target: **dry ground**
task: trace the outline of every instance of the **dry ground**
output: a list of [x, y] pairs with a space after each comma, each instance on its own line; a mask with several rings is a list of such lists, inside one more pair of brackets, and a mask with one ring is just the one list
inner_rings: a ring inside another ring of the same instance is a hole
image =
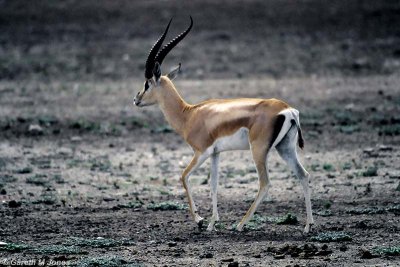
[[[196, 23], [192, 33], [166, 60], [166, 68], [182, 60], [185, 74], [175, 83], [187, 102], [194, 103], [207, 99], [240, 97], [281, 98], [299, 110], [307, 147], [300, 154], [301, 160], [311, 174], [312, 199], [316, 224], [311, 235], [304, 235], [305, 211], [301, 188], [287, 167], [274, 151], [270, 156], [269, 166], [272, 185], [267, 198], [261, 205], [254, 219], [242, 233], [231, 230], [249, 208], [257, 190], [257, 179], [249, 151], [221, 154], [219, 204], [221, 222], [216, 233], [197, 228], [186, 209], [186, 198], [178, 178], [191, 156], [191, 150], [166, 124], [157, 106], [140, 109], [132, 106], [132, 98], [142, 84], [143, 65], [147, 51], [169, 17], [177, 13], [173, 33], [178, 32], [187, 22], [175, 1], [84, 1], [41, 2], [32, 6], [21, 1], [2, 1], [0, 12], [0, 76], [0, 240], [9, 244], [0, 248], [0, 264], [9, 265], [9, 260], [45, 259], [48, 265], [55, 260], [77, 266], [390, 266], [400, 265], [400, 124], [399, 31], [395, 28], [400, 8], [397, 2], [350, 1], [300, 1], [296, 5], [289, 1], [225, 1], [215, 5], [213, 1], [192, 1], [184, 6], [185, 14], [192, 14]], [[209, 165], [207, 161], [191, 178], [196, 201], [203, 216], [209, 218], [211, 214], [208, 181]], [[290, 213], [299, 220], [278, 222]]]

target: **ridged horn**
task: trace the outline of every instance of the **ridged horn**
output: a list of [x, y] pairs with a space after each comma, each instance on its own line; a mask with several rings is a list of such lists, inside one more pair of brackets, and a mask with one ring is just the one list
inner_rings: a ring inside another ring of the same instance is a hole
[[145, 77], [146, 79], [150, 79], [153, 75], [153, 70], [155, 63], [155, 58], [166, 36], [169, 29], [170, 25], [172, 21], [172, 18], [171, 18], [164, 32], [161, 36], [155, 43], [151, 49], [147, 58], [145, 68]]
[[182, 39], [188, 34], [191, 29], [193, 25], [193, 20], [191, 16], [190, 15], [190, 19], [191, 21], [189, 27], [183, 32], [176, 37], [163, 47], [157, 54], [155, 58], [155, 62], [158, 62], [161, 66], [162, 62], [166, 56]]

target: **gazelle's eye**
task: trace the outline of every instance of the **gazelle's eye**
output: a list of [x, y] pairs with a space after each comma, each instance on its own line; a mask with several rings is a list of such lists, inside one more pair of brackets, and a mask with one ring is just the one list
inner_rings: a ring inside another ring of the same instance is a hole
[[148, 80], [147, 82], [146, 80], [144, 89], [146, 92], [149, 88]]

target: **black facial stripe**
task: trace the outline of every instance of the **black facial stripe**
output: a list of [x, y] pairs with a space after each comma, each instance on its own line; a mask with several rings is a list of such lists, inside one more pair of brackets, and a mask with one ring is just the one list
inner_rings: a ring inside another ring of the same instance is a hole
[[145, 82], [145, 88], [144, 86], [145, 91], [149, 89], [148, 81]]

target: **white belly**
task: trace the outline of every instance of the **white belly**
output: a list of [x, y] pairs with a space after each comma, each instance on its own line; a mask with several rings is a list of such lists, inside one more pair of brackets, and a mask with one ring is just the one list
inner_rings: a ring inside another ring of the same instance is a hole
[[247, 150], [250, 148], [249, 143], [248, 136], [248, 132], [249, 132], [247, 128], [241, 128], [232, 135], [219, 138], [215, 141], [211, 147], [212, 151], [216, 152], [220, 152], [234, 150]]

